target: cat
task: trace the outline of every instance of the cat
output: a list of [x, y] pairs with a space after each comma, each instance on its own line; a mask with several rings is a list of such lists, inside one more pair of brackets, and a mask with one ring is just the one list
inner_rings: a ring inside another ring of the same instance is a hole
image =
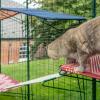
[[59, 37], [48, 45], [47, 49], [47, 53], [49, 57], [53, 59], [57, 59], [61, 57], [65, 57], [67, 59], [76, 59], [76, 60], [80, 65], [79, 69], [77, 70], [84, 71], [86, 62], [89, 57], [96, 54], [96, 53], [100, 53], [100, 16], [99, 16], [95, 18], [85, 22], [76, 28], [69, 29], [69, 30], [65, 32], [62, 36]]

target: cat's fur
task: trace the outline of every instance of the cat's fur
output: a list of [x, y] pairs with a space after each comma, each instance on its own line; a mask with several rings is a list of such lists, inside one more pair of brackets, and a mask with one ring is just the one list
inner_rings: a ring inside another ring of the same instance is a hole
[[54, 41], [49, 44], [48, 47], [47, 52], [49, 57], [53, 59], [56, 59], [62, 57], [71, 58], [71, 59], [73, 58], [77, 60], [82, 67], [85, 66], [85, 63], [88, 57], [96, 53], [100, 53], [100, 16], [98, 17], [97, 17], [86, 22], [82, 24], [76, 28], [71, 29], [67, 31], [61, 36]]

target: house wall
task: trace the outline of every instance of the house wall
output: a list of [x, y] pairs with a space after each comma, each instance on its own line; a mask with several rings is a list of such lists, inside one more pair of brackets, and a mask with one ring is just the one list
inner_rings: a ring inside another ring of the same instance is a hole
[[[2, 40], [1, 45], [1, 63], [4, 64], [17, 63], [18, 63], [20, 58], [19, 57], [20, 53], [19, 55], [19, 50], [22, 45], [25, 41], [24, 41], [20, 39], [21, 40]], [[30, 41], [30, 44], [32, 44], [32, 41]]]

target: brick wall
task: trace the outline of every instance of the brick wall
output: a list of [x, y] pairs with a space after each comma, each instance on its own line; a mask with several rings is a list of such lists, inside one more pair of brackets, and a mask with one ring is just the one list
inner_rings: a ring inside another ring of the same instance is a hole
[[25, 41], [24, 41], [20, 39], [21, 40], [2, 40], [1, 45], [1, 63], [4, 64], [14, 63], [18, 63], [19, 57], [19, 50], [21, 46]]

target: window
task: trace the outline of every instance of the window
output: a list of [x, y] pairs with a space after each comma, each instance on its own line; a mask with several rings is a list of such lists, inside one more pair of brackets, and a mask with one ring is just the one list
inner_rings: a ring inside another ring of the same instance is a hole
[[27, 61], [27, 45], [28, 44], [24, 43], [20, 46], [19, 51], [19, 62], [26, 61]]

